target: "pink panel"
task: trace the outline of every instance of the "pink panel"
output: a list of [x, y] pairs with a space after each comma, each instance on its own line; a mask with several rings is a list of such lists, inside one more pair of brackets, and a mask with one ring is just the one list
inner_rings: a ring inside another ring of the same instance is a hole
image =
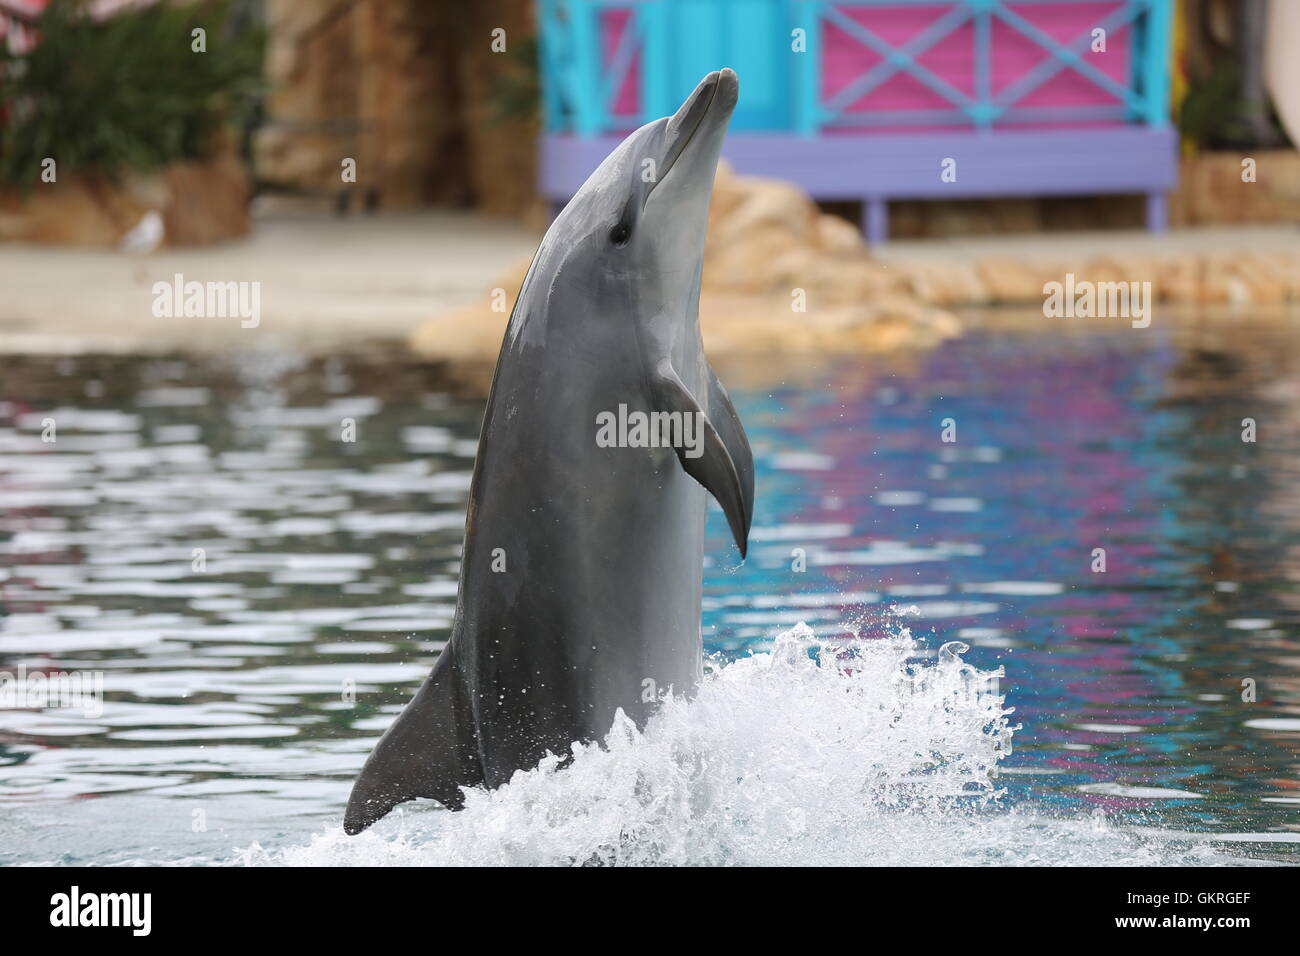
[[[604, 9], [599, 16], [599, 28], [602, 50], [602, 75], [608, 76], [611, 64], [625, 31], [632, 29], [632, 10], [624, 9]], [[642, 50], [638, 49], [633, 57], [625, 78], [612, 100], [612, 117], [624, 118], [639, 122], [641, 111], [640, 79]]]
[[[1115, 3], [1080, 3], [1056, 5], [1019, 5], [1011, 7], [1028, 21], [1059, 42], [1067, 42], [1091, 31], [1121, 6]], [[1034, 67], [1051, 58], [1051, 54], [1015, 29], [996, 21], [992, 34], [994, 70], [993, 89], [998, 93]], [[1118, 105], [1120, 100], [1072, 69], [1066, 68], [1016, 103], [1023, 107]], [[1124, 86], [1128, 85], [1131, 65], [1132, 29], [1126, 26], [1108, 32], [1106, 53], [1085, 53], [1086, 60], [1099, 71]]]
[[[832, 97], [882, 60], [880, 56], [834, 24], [827, 21], [822, 34], [822, 101]], [[847, 17], [862, 25], [893, 47], [902, 46], [945, 14], [950, 6], [946, 4], [871, 8], [841, 6], [837, 8]], [[850, 111], [942, 109], [950, 105], [945, 99], [905, 74], [896, 74], [867, 95], [858, 99], [849, 107]], [[963, 48], [971, 50], [971, 39], [958, 30], [935, 45], [935, 54], [942, 58], [950, 57], [960, 60]]]
[[[841, 13], [857, 22], [894, 47], [900, 47], [949, 12], [951, 4], [872, 7], [838, 6]], [[1123, 5], [1113, 0], [1106, 2], [1009, 5], [1014, 12], [1062, 44], [1086, 34]], [[823, 30], [822, 102], [827, 101], [881, 61], [881, 56], [829, 21]], [[918, 63], [967, 96], [976, 96], [975, 24], [967, 22], [916, 57]], [[1018, 31], [995, 18], [991, 22], [991, 90], [996, 95], [1048, 59], [1052, 54]], [[876, 112], [953, 109], [951, 102], [905, 73], [899, 72], [848, 107], [846, 112]], [[1120, 100], [1068, 67], [1016, 103], [1023, 107], [1067, 107], [1117, 105]], [[1132, 29], [1126, 27], [1109, 32], [1105, 54], [1087, 54], [1098, 70], [1122, 85], [1128, 85], [1131, 66]]]

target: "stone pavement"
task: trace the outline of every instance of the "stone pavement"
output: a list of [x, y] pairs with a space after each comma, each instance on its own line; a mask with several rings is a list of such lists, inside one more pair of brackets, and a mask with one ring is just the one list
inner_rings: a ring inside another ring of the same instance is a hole
[[[511, 262], [532, 252], [539, 236], [517, 224], [457, 212], [431, 212], [338, 218], [315, 213], [258, 220], [250, 239], [203, 247], [165, 248], [140, 257], [110, 250], [0, 243], [0, 352], [155, 351], [252, 348], [275, 344], [325, 351], [364, 339], [403, 339], [423, 320], [472, 300]], [[154, 317], [152, 284], [173, 281], [177, 272], [188, 282], [260, 282], [261, 321], [256, 328], [242, 328], [239, 317]]]

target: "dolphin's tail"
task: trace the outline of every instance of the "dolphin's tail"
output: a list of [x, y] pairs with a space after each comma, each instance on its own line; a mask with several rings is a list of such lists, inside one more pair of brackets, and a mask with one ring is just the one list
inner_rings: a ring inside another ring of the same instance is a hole
[[472, 715], [456, 674], [451, 646], [446, 647], [419, 691], [381, 738], [367, 760], [351, 792], [344, 819], [344, 832], [355, 835], [377, 821], [399, 803], [422, 797], [436, 799], [454, 811], [463, 807], [462, 787], [477, 786], [484, 781], [474, 735]]

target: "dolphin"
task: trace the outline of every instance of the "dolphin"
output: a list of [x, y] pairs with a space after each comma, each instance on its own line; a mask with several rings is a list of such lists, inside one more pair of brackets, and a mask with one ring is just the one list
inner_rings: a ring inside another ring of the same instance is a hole
[[718, 156], [739, 89], [735, 72], [725, 69], [707, 75], [675, 114], [638, 128], [605, 159], [550, 226], [530, 266], [507, 328], [486, 407], [470, 493], [452, 636], [419, 690], [378, 742], [354, 784], [343, 821], [346, 833], [357, 834], [402, 802], [423, 797], [460, 810], [466, 788], [496, 788], [551, 753], [568, 758], [575, 742], [601, 741], [621, 711], [641, 728], [665, 695], [691, 695], [702, 675], [701, 611], [704, 523], [708, 493], [721, 505], [743, 560], [755, 499], [752, 452], [736, 410], [703, 353], [697, 313], [705, 233]]

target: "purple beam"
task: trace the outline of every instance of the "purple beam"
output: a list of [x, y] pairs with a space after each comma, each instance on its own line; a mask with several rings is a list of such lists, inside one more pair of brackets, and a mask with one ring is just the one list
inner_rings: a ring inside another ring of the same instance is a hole
[[[834, 134], [809, 138], [778, 134], [732, 134], [725, 143], [724, 154], [740, 173], [777, 177], [796, 182], [817, 199], [932, 199], [961, 197], [1137, 193], [1156, 196], [1172, 189], [1176, 182], [1176, 136], [1172, 127], [1120, 126], [1083, 129], [980, 132]], [[573, 195], [596, 166], [622, 139], [618, 136], [582, 138], [566, 135], [543, 135], [540, 145], [539, 186], [544, 197], [563, 200]], [[945, 183], [940, 175], [945, 158], [956, 161], [956, 180]], [[884, 212], [867, 209], [867, 219], [885, 224]], [[1148, 211], [1159, 213], [1163, 199], [1148, 200]]]

